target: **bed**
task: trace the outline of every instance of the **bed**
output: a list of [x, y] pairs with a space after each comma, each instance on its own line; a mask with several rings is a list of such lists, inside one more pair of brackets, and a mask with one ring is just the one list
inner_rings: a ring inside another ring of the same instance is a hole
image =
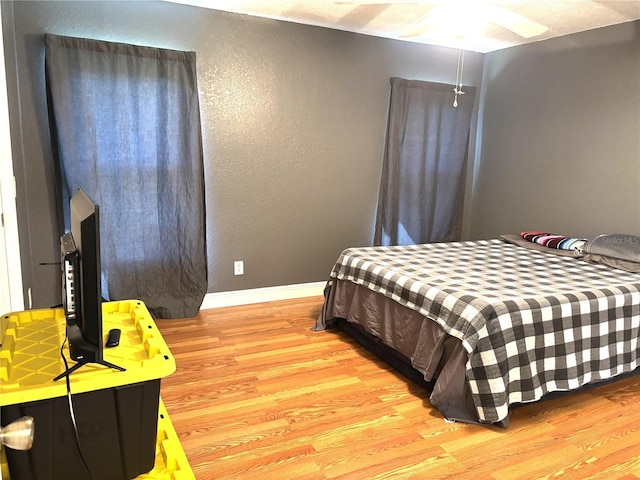
[[314, 330], [340, 325], [393, 364], [406, 366], [429, 386], [431, 403], [447, 420], [508, 426], [509, 409], [519, 404], [537, 401], [556, 392], [570, 391], [635, 373], [640, 355], [640, 274], [585, 260], [569, 253], [504, 240], [497, 239], [403, 246], [350, 248], [341, 253], [331, 272], [325, 290], [325, 301]]

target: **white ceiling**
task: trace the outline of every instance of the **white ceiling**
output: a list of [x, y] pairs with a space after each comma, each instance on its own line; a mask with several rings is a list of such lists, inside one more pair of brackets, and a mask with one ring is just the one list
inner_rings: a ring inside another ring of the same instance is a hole
[[167, 0], [173, 2], [226, 11], [383, 37], [464, 49], [484, 53], [526, 43], [640, 19], [640, 0]]

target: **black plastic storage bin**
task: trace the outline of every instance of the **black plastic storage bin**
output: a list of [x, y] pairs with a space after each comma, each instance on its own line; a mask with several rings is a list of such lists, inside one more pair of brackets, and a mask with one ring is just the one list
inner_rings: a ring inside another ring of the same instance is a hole
[[79, 443], [86, 466], [80, 454], [70, 412], [68, 397], [60, 397], [1, 407], [2, 424], [6, 425], [25, 414], [34, 417], [34, 446], [28, 451], [5, 449], [11, 480], [108, 480], [131, 479], [152, 469], [155, 461], [160, 379], [76, 394], [71, 396], [77, 426]]

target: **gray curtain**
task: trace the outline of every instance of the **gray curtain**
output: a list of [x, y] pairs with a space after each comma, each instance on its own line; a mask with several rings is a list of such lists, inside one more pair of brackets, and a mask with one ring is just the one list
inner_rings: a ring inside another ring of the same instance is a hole
[[203, 159], [196, 75], [195, 53], [169, 50], [45, 34], [46, 73], [52, 142], [58, 176], [61, 229], [68, 230], [68, 201], [80, 186], [100, 208], [102, 279], [103, 297], [108, 300], [141, 299], [156, 318], [180, 318], [196, 316], [207, 289]]
[[375, 226], [374, 245], [401, 245], [460, 240], [461, 232], [467, 154], [471, 117], [474, 103], [475, 87], [464, 87], [465, 94], [458, 97], [458, 106], [453, 108], [454, 96], [453, 85], [403, 79], [394, 77], [391, 81], [391, 92], [386, 142]]

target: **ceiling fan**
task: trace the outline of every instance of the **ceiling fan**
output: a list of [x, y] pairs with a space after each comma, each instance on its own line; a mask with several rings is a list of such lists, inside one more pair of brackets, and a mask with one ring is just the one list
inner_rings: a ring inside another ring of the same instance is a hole
[[479, 34], [490, 22], [507, 29], [524, 38], [532, 38], [538, 36], [547, 31], [548, 27], [534, 21], [512, 11], [502, 5], [513, 3], [517, 3], [518, 0], [502, 0], [498, 1], [484, 0], [336, 0], [336, 3], [362, 6], [371, 5], [409, 5], [414, 4], [433, 6], [427, 16], [400, 34], [400, 38], [411, 38], [435, 31], [442, 33], [446, 32], [460, 38]]

